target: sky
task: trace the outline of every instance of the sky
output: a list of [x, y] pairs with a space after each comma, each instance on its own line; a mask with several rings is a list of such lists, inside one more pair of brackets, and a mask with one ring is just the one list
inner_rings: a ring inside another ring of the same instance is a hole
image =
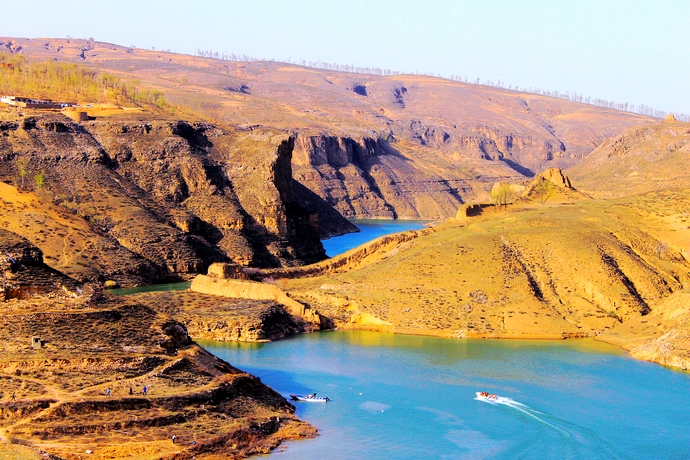
[[690, 0], [390, 0], [194, 0], [137, 1], [123, 0], [28, 0], [3, 3], [0, 36], [40, 38], [88, 38], [128, 46], [161, 49], [190, 54], [200, 49], [278, 60], [317, 61], [447, 76], [458, 75], [471, 81], [502, 81], [508, 86], [575, 93], [622, 103], [643, 104], [668, 112], [690, 113]]

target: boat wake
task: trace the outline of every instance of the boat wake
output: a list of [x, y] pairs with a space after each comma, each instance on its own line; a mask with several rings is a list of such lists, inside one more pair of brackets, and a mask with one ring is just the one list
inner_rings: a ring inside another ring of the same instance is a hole
[[[484, 392], [477, 392], [475, 400], [496, 406], [503, 407], [508, 412], [514, 412], [522, 418], [542, 427], [545, 431], [550, 431], [559, 438], [557, 444], [560, 450], [560, 458], [582, 458], [613, 459], [620, 458], [613, 445], [597, 433], [585, 427], [577, 425], [553, 415], [533, 409], [527, 405], [510, 398]], [[526, 436], [524, 442], [520, 443], [508, 452], [506, 458], [517, 458], [527, 456], [536, 449], [545, 451], [550, 450], [553, 444], [549, 439], [554, 440], [542, 434], [531, 436]]]
[[510, 398], [496, 395], [491, 395], [489, 398], [478, 393], [474, 399], [483, 402], [494, 405], [500, 405], [510, 407], [539, 422], [549, 427], [554, 429], [570, 438], [570, 433], [547, 421], [538, 416], [541, 415], [547, 415], [543, 413], [533, 409], [526, 405]]

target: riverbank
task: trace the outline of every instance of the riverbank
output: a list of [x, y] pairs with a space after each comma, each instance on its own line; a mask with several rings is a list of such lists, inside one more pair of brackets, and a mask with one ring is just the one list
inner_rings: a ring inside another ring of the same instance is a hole
[[28, 452], [10, 448], [19, 458], [48, 452], [43, 458], [78, 459], [140, 458], [177, 459], [200, 457], [244, 458], [249, 455], [269, 452], [284, 440], [315, 436], [316, 429], [294, 416], [294, 406], [253, 376], [208, 353], [193, 342], [186, 327], [163, 311], [138, 302], [131, 297], [108, 295], [92, 286], [82, 285], [49, 267], [43, 261], [41, 251], [19, 236], [0, 230], [0, 352], [0, 415], [0, 442], [32, 447]]
[[[528, 247], [529, 240], [512, 241], [504, 221], [509, 220], [517, 232], [523, 232], [513, 214], [495, 215], [489, 217], [462, 221], [451, 221], [428, 228], [384, 236], [333, 258], [310, 266], [267, 270], [243, 269], [245, 276], [264, 281], [263, 286], [290, 300], [290, 307], [282, 309], [294, 315], [272, 316], [263, 313], [268, 321], [242, 313], [244, 306], [264, 299], [240, 300], [256, 289], [237, 288], [231, 313], [211, 297], [199, 302], [189, 300], [181, 320], [199, 339], [253, 341], [274, 340], [309, 331], [333, 328], [458, 338], [547, 340], [588, 337], [623, 348], [637, 358], [683, 369], [690, 368], [690, 341], [687, 336], [689, 295], [682, 283], [660, 270], [655, 276], [667, 291], [657, 291], [656, 298], [647, 291], [636, 300], [627, 292], [631, 283], [648, 284], [650, 253], [640, 265], [640, 257], [610, 246], [608, 255], [604, 250], [605, 240], [593, 239], [594, 253], [571, 252], [567, 257], [584, 259], [581, 267], [561, 266], [551, 268], [557, 258], [540, 267], [546, 260], [540, 249]], [[534, 217], [553, 238], [577, 238], [584, 232], [592, 239], [592, 225], [569, 227], [568, 233], [553, 235], [554, 225], [545, 225], [544, 209], [527, 207], [521, 212], [522, 225], [534, 226]], [[606, 270], [603, 277], [577, 274], [582, 269], [601, 274], [602, 265]], [[560, 207], [550, 209], [551, 218], [565, 218]], [[581, 208], [592, 213], [602, 211], [589, 202]], [[232, 335], [219, 333], [232, 323], [235, 331]], [[191, 312], [203, 312], [204, 321], [189, 317]], [[645, 304], [651, 310], [640, 314], [633, 310]], [[227, 295], [233, 288], [227, 292], [204, 291], [204, 295]], [[294, 310], [311, 312], [309, 319], [296, 314]], [[681, 269], [684, 261], [671, 259]], [[618, 305], [618, 311], [607, 310], [607, 306]], [[452, 252], [438, 249], [451, 244]], [[497, 227], [502, 234], [491, 236]], [[543, 261], [535, 264], [535, 255]], [[277, 309], [281, 304], [273, 296]], [[611, 268], [614, 261], [619, 272]]]

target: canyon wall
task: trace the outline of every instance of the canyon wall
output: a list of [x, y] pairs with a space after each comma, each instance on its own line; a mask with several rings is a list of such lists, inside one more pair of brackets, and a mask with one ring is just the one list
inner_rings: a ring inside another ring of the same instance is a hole
[[[249, 266], [275, 267], [315, 262], [326, 257], [320, 241], [319, 214], [323, 213], [333, 234], [354, 230], [351, 225], [313, 194], [294, 193], [291, 161], [294, 139], [277, 132], [223, 130], [212, 125], [171, 120], [143, 120], [135, 117], [74, 123], [60, 114], [36, 113], [30, 116], [10, 111], [0, 115], [0, 180], [16, 186], [16, 210], [5, 224], [10, 227], [18, 219], [25, 219], [25, 225], [14, 225], [12, 230], [22, 233], [57, 259], [71, 249], [82, 251], [85, 260], [61, 264], [48, 259], [49, 263], [83, 280], [113, 279], [125, 284], [148, 282], [205, 271], [211, 262], [230, 261]], [[116, 267], [98, 261], [112, 256], [121, 258], [121, 263]], [[24, 204], [22, 192], [35, 192], [38, 199]], [[58, 219], [67, 220], [64, 232], [55, 223]]]

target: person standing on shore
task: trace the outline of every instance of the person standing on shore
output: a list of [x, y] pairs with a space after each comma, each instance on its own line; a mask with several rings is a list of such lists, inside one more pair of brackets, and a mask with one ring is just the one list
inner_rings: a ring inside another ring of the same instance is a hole
[[106, 397], [110, 397], [111, 392], [110, 388], [107, 388], [106, 391]]

